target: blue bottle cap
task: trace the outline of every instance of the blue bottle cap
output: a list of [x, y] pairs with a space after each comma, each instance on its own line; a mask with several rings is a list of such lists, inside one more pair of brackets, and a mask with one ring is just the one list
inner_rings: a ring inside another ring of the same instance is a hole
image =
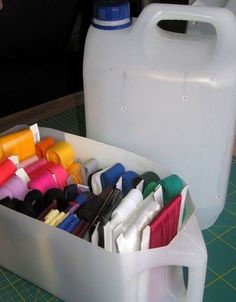
[[107, 30], [111, 30], [122, 29], [130, 26], [132, 21], [131, 22], [130, 11], [130, 6], [129, 1], [125, 0], [98, 0], [94, 2], [94, 17], [92, 21], [92, 25], [97, 28]]

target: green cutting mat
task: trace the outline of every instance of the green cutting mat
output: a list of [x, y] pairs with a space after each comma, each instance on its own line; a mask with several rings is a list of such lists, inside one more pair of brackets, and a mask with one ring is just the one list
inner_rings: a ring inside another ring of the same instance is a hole
[[[203, 231], [203, 235], [205, 240], [208, 252], [208, 266], [205, 287], [204, 302], [236, 302], [236, 159], [234, 158], [232, 162], [231, 172], [228, 189], [227, 199], [225, 207], [222, 213], [216, 222], [213, 227]], [[16, 301], [39, 302], [47, 302], [62, 301], [28, 282], [0, 267], [0, 302]], [[38, 125], [57, 129], [79, 135], [85, 136], [84, 106], [76, 109], [68, 111], [38, 123]]]

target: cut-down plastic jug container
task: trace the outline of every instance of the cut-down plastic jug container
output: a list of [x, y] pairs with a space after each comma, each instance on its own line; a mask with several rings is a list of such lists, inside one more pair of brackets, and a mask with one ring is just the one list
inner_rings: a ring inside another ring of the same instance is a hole
[[[159, 165], [164, 167], [163, 173], [167, 174], [172, 171], [182, 176], [189, 185], [191, 195], [197, 211], [197, 216], [202, 229], [209, 227], [214, 223], [223, 209], [225, 202], [231, 163], [235, 129], [236, 89], [235, 83], [236, 67], [236, 42], [235, 29], [236, 23], [235, 16], [228, 10], [223, 8], [152, 4], [147, 6], [132, 24], [121, 29], [109, 25], [108, 19], [105, 29], [91, 24], [87, 36], [84, 55], [84, 80], [86, 127], [88, 137], [133, 151], [153, 159]], [[215, 29], [215, 34], [208, 39], [201, 39], [191, 36], [164, 31], [156, 25], [163, 20], [180, 20], [210, 23]]]
[[[65, 301], [102, 302], [106, 301], [141, 302], [159, 301], [164, 302], [175, 301], [201, 302], [203, 295], [206, 269], [207, 255], [204, 241], [196, 218], [194, 206], [188, 193], [186, 202], [187, 206], [186, 219], [184, 224], [170, 244], [164, 247], [124, 254], [110, 253], [101, 248], [57, 228], [52, 227], [32, 218], [4, 207], [0, 204], [0, 265], [53, 294]], [[64, 140], [73, 146], [76, 160], [80, 159], [82, 163], [91, 158], [96, 157], [101, 166], [107, 166], [112, 164], [116, 161], [121, 162], [129, 169], [142, 173], [151, 169], [155, 171], [157, 167], [152, 161], [133, 153], [85, 138], [47, 128], [40, 128], [41, 137], [52, 137], [59, 141]], [[183, 266], [188, 267], [188, 280], [186, 289], [183, 276]]]

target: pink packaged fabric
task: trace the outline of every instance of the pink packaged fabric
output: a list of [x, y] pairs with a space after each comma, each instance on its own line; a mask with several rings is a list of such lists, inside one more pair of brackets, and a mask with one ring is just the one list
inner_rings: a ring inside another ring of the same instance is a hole
[[168, 245], [173, 238], [174, 238], [177, 233], [179, 217], [182, 198], [181, 195], [179, 195], [173, 199], [167, 206], [162, 209], [152, 221], [150, 224], [150, 233], [149, 248], [155, 248], [164, 246]]

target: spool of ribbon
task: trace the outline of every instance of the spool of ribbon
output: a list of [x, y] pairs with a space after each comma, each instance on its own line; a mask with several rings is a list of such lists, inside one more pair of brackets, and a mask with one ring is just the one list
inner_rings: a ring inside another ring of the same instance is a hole
[[52, 209], [45, 215], [44, 220], [45, 221], [49, 219], [54, 216], [56, 215], [54, 214], [59, 212], [58, 211], [57, 209]]
[[95, 172], [99, 170], [99, 164], [97, 159], [93, 158], [92, 158], [86, 162], [83, 166], [82, 173], [84, 174], [83, 176], [84, 180], [84, 184], [87, 185], [88, 185], [88, 180], [89, 176], [93, 174]]
[[125, 173], [125, 169], [123, 165], [121, 163], [117, 163], [107, 170], [101, 174], [101, 181], [102, 187], [103, 189], [108, 186], [109, 186], [113, 187], [117, 182], [121, 176]]
[[48, 149], [49, 149], [56, 143], [54, 139], [55, 138], [49, 137], [45, 137], [47, 138], [42, 139], [40, 142], [35, 145], [36, 149], [36, 152], [37, 156], [41, 158], [42, 157], [46, 157], [46, 153]]
[[35, 155], [35, 146], [33, 134], [31, 130], [32, 129], [27, 128], [10, 134], [5, 135], [0, 137], [0, 160], [4, 158], [6, 158], [12, 155], [17, 155], [20, 161], [32, 156]]
[[0, 162], [0, 185], [1, 185], [7, 181], [7, 180], [13, 176], [16, 170], [16, 166], [15, 165], [11, 160], [7, 158]]
[[15, 210], [16, 208], [16, 204], [15, 200], [10, 198], [11, 197], [6, 197], [0, 200], [0, 204], [11, 209]]
[[153, 181], [156, 181], [154, 182], [159, 183], [160, 179], [160, 178], [156, 173], [152, 171], [147, 171], [149, 172], [146, 172], [139, 176], [144, 180], [144, 186]]
[[32, 204], [33, 207], [36, 214], [37, 215], [33, 217], [37, 217], [45, 208], [45, 202], [43, 196], [43, 194], [38, 190], [32, 190], [28, 192], [25, 197], [24, 200], [25, 201], [31, 204]]
[[176, 175], [173, 174], [165, 178], [160, 181], [161, 187], [162, 185], [164, 201], [165, 203], [169, 201], [175, 197], [180, 193], [184, 186], [184, 184], [180, 177]]
[[76, 203], [72, 205], [71, 206], [68, 211], [69, 214], [74, 214], [74, 213], [78, 208], [80, 205], [77, 203]]
[[19, 163], [18, 167], [21, 168], [25, 168], [30, 165], [34, 163], [39, 160], [38, 156], [36, 155], [34, 155], [20, 162]]
[[100, 172], [98, 171], [102, 171], [102, 169], [100, 169], [96, 171], [89, 175], [87, 182], [90, 192], [93, 192], [92, 185], [92, 177], [94, 174]]
[[[140, 176], [143, 181], [144, 181], [143, 186], [143, 197], [145, 198], [152, 192], [151, 190], [155, 185], [156, 183], [156, 187], [158, 185], [160, 181], [160, 177], [154, 172], [153, 171], [149, 171], [144, 173]], [[147, 189], [145, 188], [148, 187]], [[144, 193], [145, 191], [145, 195]]]
[[58, 228], [63, 229], [61, 230], [66, 230], [66, 229], [76, 218], [77, 217], [72, 214], [70, 214], [66, 217], [67, 218], [63, 220], [58, 226]]
[[0, 187], [0, 200], [5, 198], [8, 197], [12, 199], [13, 197], [13, 193], [6, 188], [4, 187]]
[[133, 188], [135, 188], [134, 184], [134, 180], [138, 177], [140, 176], [135, 172], [133, 171], [128, 171], [121, 176], [122, 180], [122, 191], [123, 195], [129, 194], [127, 193]]
[[55, 175], [56, 180], [59, 187], [62, 191], [67, 184], [68, 174], [66, 170], [63, 167], [52, 162], [48, 162], [46, 166], [45, 165], [46, 170], [50, 172], [51, 174]]
[[133, 180], [133, 184], [134, 188], [138, 188], [136, 187], [144, 180], [139, 176], [137, 177]]
[[53, 210], [51, 210], [51, 212], [45, 217], [45, 221], [44, 221], [45, 223], [50, 225], [50, 224], [54, 219], [55, 218], [59, 215], [59, 210], [57, 209]]
[[50, 225], [53, 226], [57, 227], [66, 217], [66, 213], [62, 212], [57, 216], [56, 217], [53, 221], [51, 221]]
[[79, 224], [76, 226], [72, 232], [72, 234], [73, 234], [80, 238], [84, 238], [83, 237], [86, 233], [89, 228], [90, 224], [90, 222], [84, 219], [81, 219]]
[[40, 158], [40, 159], [30, 164], [24, 168], [26, 173], [27, 173], [30, 179], [32, 179], [38, 175], [43, 171], [46, 170], [43, 168], [47, 165], [48, 161], [44, 158]]
[[150, 194], [155, 191], [156, 187], [157, 187], [158, 183], [154, 181], [152, 181], [146, 185], [143, 191], [143, 197], [144, 199]]
[[77, 217], [78, 218], [75, 218], [73, 222], [71, 222], [67, 228], [64, 230], [70, 233], [79, 225], [80, 221], [81, 220]]
[[25, 197], [29, 190], [26, 183], [19, 177], [19, 176], [15, 175], [13, 176], [5, 182], [2, 188], [5, 188], [12, 193], [13, 197], [18, 199], [20, 200], [24, 200]]
[[58, 184], [57, 184], [56, 180], [52, 174], [48, 171], [44, 171], [37, 176], [30, 180], [28, 184], [29, 189], [34, 189], [38, 190], [42, 193], [44, 194], [47, 190], [54, 188], [59, 188]]
[[78, 196], [79, 192], [76, 184], [72, 184], [65, 186], [64, 191], [64, 196], [67, 201], [74, 201], [77, 196]]
[[37, 216], [37, 212], [35, 210], [34, 206], [29, 201], [25, 200], [18, 200], [17, 203], [17, 211], [31, 217], [36, 218]]
[[[158, 185], [160, 181], [160, 177], [154, 172], [152, 171], [148, 171], [139, 176], [134, 179], [133, 184], [135, 188], [143, 181], [143, 184], [142, 189], [144, 193], [145, 188], [149, 183], [154, 182]], [[146, 197], [146, 194], [145, 195]]]
[[91, 187], [93, 194], [97, 195], [101, 194], [103, 189], [102, 186], [101, 179], [101, 175], [111, 167], [101, 170], [97, 171], [97, 172], [92, 174], [91, 177]]
[[69, 167], [68, 172], [70, 176], [70, 178], [72, 182], [72, 183], [77, 184], [84, 184], [84, 180], [82, 172], [83, 167], [82, 166], [79, 162], [76, 162], [74, 163]]
[[51, 161], [55, 163], [56, 164], [62, 165], [66, 170], [71, 166], [74, 160], [74, 151], [71, 145], [68, 143], [64, 141], [60, 141], [55, 144], [49, 149], [46, 152], [46, 157], [48, 161]]
[[66, 200], [64, 196], [64, 192], [61, 189], [57, 188], [54, 188], [50, 189], [45, 193], [44, 198], [46, 204], [50, 204], [51, 202], [56, 201], [56, 206], [57, 208], [60, 212], [65, 210], [68, 206], [69, 204], [67, 200]]
[[75, 200], [79, 205], [80, 206], [81, 206], [87, 202], [91, 196], [91, 195], [85, 193], [87, 192], [82, 193], [82, 191], [75, 199]]

